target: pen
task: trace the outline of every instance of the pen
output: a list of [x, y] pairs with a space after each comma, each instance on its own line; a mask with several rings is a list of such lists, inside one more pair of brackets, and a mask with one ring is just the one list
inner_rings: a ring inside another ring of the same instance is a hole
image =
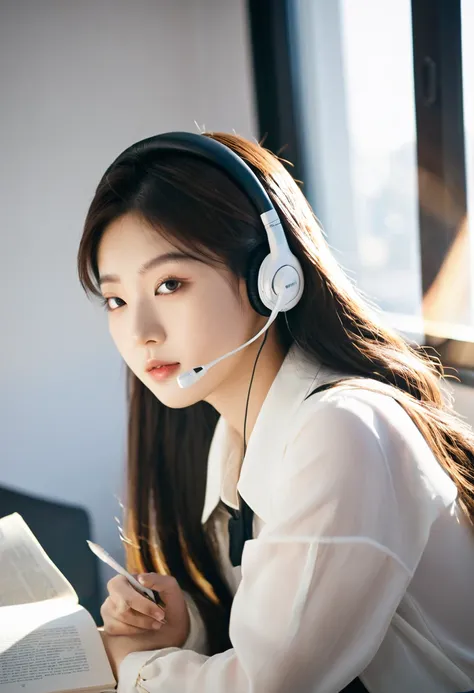
[[125, 577], [135, 589], [146, 597], [160, 606], [164, 607], [165, 605], [158, 592], [144, 586], [132, 575], [124, 568], [103, 548], [90, 540], [86, 540], [89, 547], [94, 554], [105, 563], [111, 567], [117, 572]]

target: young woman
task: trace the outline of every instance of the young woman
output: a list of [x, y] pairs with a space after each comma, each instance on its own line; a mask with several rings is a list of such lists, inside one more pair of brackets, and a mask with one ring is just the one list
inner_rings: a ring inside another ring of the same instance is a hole
[[103, 608], [103, 638], [121, 693], [245, 693], [368, 691], [372, 693], [452, 693], [474, 689], [474, 535], [474, 434], [445, 404], [440, 390], [441, 364], [412, 348], [382, 324], [333, 259], [320, 226], [296, 183], [280, 162], [264, 148], [233, 134], [169, 135], [146, 139], [123, 152], [104, 174], [88, 212], [78, 258], [80, 279], [86, 290], [103, 298], [112, 337], [128, 368], [129, 402], [128, 484], [125, 537], [128, 568], [162, 596], [161, 608], [138, 593], [121, 577], [112, 578]]

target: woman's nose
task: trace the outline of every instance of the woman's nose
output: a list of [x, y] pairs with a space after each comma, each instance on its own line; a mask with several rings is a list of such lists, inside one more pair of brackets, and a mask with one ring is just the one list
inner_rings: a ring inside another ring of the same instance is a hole
[[135, 317], [134, 324], [133, 337], [135, 342], [140, 345], [145, 345], [151, 343], [162, 344], [166, 338], [166, 334], [162, 323], [155, 308], [154, 301], [143, 300], [138, 304]]

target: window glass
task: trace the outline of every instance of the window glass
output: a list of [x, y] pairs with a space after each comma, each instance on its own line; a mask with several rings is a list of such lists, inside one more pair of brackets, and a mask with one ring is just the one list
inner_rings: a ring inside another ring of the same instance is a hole
[[411, 13], [411, 0], [298, 0], [294, 6], [293, 24], [296, 73], [303, 132], [302, 137], [305, 154], [305, 192], [322, 224], [337, 258], [360, 288], [385, 311], [421, 317], [421, 277], [419, 248], [416, 140]]

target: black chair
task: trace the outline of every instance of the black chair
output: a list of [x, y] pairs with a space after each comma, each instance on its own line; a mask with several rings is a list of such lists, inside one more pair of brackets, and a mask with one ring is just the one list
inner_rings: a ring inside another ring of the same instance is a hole
[[86, 544], [86, 540], [91, 538], [91, 527], [88, 513], [83, 508], [32, 496], [10, 488], [0, 487], [0, 517], [16, 512], [20, 514], [33, 532], [47, 554], [72, 585], [77, 593], [80, 604], [89, 611], [97, 624], [101, 626], [100, 608], [101, 602], [99, 576], [97, 560]]

